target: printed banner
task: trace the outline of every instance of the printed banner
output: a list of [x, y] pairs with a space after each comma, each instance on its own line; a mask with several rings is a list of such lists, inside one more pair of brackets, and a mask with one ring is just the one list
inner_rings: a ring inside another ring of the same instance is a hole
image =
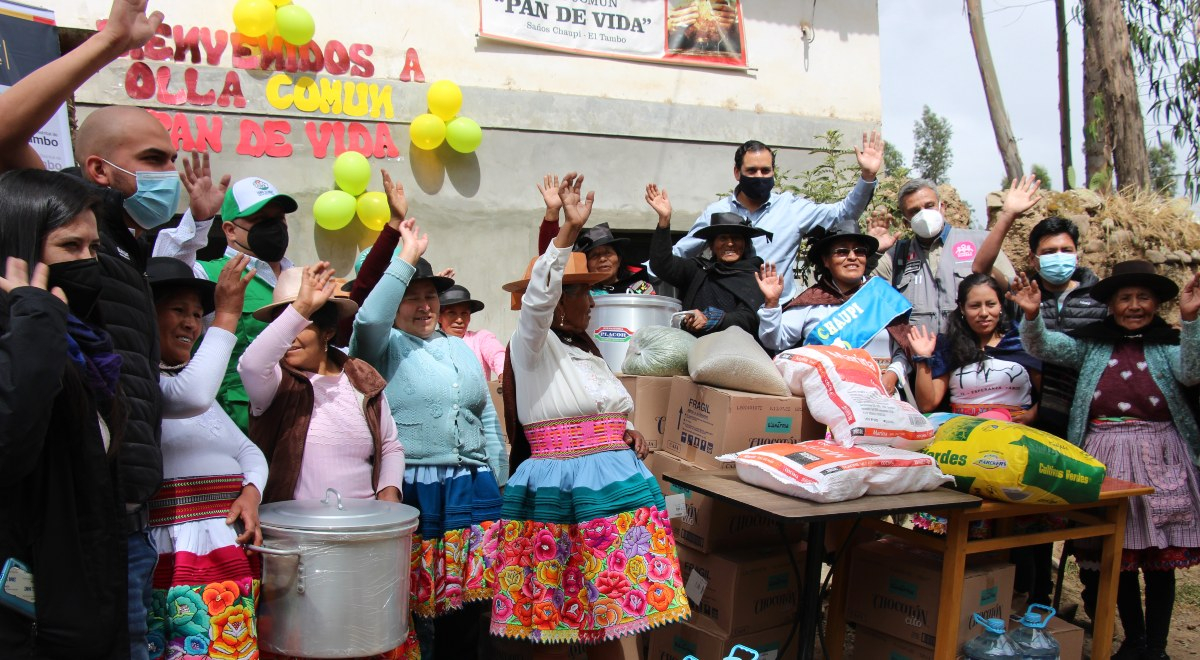
[[[0, 0], [0, 94], [26, 75], [60, 56], [58, 37], [53, 12], [12, 2]], [[50, 120], [29, 142], [37, 152], [49, 170], [61, 170], [74, 164], [67, 110], [64, 104]]]
[[597, 56], [690, 65], [735, 68], [747, 68], [741, 0], [480, 0], [480, 36], [540, 48]]

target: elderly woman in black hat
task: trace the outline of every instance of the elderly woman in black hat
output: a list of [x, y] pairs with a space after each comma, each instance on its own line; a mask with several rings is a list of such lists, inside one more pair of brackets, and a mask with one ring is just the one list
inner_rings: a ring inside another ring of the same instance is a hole
[[[239, 549], [238, 543], [261, 543], [257, 511], [268, 474], [267, 462], [261, 450], [250, 441], [215, 400], [237, 340], [235, 333], [242, 311], [245, 288], [256, 272], [242, 273], [250, 261], [247, 255], [236, 255], [221, 270], [217, 282], [196, 278], [186, 263], [170, 257], [151, 257], [146, 268], [155, 301], [161, 351], [160, 380], [164, 405], [162, 426], [163, 484], [149, 504], [150, 529], [160, 556], [153, 582], [155, 597], [149, 610], [148, 629], [153, 658], [162, 656], [249, 653], [257, 647], [252, 621], [256, 618], [259, 566]], [[210, 617], [210, 626], [197, 627], [191, 618], [180, 626], [173, 613], [201, 605], [206, 592], [217, 592], [232, 616]], [[191, 353], [203, 329], [203, 316], [214, 313], [213, 322], [199, 348]]]
[[758, 312], [760, 342], [769, 350], [780, 351], [803, 345], [836, 345], [867, 350], [880, 366], [885, 387], [892, 393], [906, 380], [909, 368], [906, 352], [908, 324], [907, 319], [912, 305], [884, 279], [866, 277], [868, 259], [877, 249], [878, 241], [870, 235], [853, 233], [823, 233], [810, 237], [806, 261], [813, 266], [817, 282], [781, 307], [779, 303], [784, 287], [784, 274], [778, 272], [775, 264], [764, 264], [755, 275], [765, 302]]
[[682, 292], [683, 309], [690, 312], [683, 322], [683, 328], [698, 336], [738, 326], [753, 335], [757, 335], [758, 323], [756, 312], [764, 299], [755, 281], [755, 274], [763, 261], [755, 255], [752, 239], [759, 236], [771, 237], [771, 233], [751, 225], [742, 217], [732, 213], [714, 213], [708, 226], [696, 231], [694, 236], [707, 242], [710, 255], [691, 258], [678, 257], [671, 252], [670, 224], [672, 209], [666, 190], [652, 183], [646, 187], [646, 202], [658, 213], [658, 223], [651, 242], [650, 264], [656, 275]]
[[448, 335], [462, 339], [475, 354], [483, 367], [485, 379], [491, 381], [499, 378], [504, 371], [505, 353], [504, 346], [493, 333], [487, 330], [472, 331], [468, 329], [473, 314], [483, 310], [485, 306], [483, 302], [473, 299], [469, 290], [460, 285], [455, 284], [439, 294], [439, 299], [441, 310], [439, 314], [439, 328]]
[[[1168, 325], [1158, 314], [1161, 305], [1177, 296], [1178, 286], [1145, 261], [1125, 261], [1114, 266], [1111, 275], [1093, 286], [1090, 296], [1108, 305], [1109, 317], [1067, 334], [1047, 331], [1040, 315], [1041, 295], [1037, 284], [1021, 273], [1008, 295], [1024, 312], [1020, 336], [1029, 353], [1050, 362], [1080, 370], [1068, 427], [1068, 439], [1107, 465], [1109, 476], [1155, 487], [1154, 494], [1133, 498], [1127, 518], [1117, 604], [1126, 639], [1115, 658], [1164, 658], [1175, 596], [1175, 570], [1200, 564], [1200, 481], [1196, 467], [1200, 450], [1200, 434], [1186, 387], [1200, 382], [1200, 274], [1184, 287], [1179, 303], [1182, 332]], [[1085, 609], [1094, 613], [1098, 570], [1098, 548], [1076, 542]], [[1144, 611], [1137, 571], [1142, 570], [1146, 586]]]

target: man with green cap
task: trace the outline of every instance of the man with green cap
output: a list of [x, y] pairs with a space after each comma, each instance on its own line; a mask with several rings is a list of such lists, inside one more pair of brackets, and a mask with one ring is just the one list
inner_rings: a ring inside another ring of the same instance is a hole
[[191, 265], [196, 277], [216, 281], [223, 266], [240, 252], [251, 257], [247, 272], [255, 270], [255, 276], [246, 290], [243, 312], [236, 331], [237, 341], [217, 398], [219, 404], [243, 431], [248, 433], [249, 401], [237, 369], [238, 360], [245, 349], [267, 325], [251, 316], [253, 311], [272, 302], [272, 295], [279, 273], [294, 266], [285, 255], [289, 240], [286, 214], [297, 211], [297, 202], [290, 196], [279, 193], [272, 184], [256, 176], [237, 181], [226, 191], [220, 215], [227, 246], [223, 257], [210, 261], [196, 261], [196, 253], [207, 245], [209, 231], [213, 218], [198, 221], [186, 213], [178, 228], [161, 231], [154, 246], [154, 256], [173, 257]]

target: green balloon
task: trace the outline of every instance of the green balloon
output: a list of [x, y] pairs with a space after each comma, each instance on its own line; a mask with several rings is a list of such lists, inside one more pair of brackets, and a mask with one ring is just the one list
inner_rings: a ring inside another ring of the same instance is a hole
[[328, 230], [338, 230], [348, 225], [354, 217], [356, 209], [356, 198], [343, 190], [326, 191], [316, 199], [313, 208], [313, 216], [317, 225]]
[[466, 117], [458, 117], [448, 123], [446, 129], [446, 141], [455, 151], [466, 154], [474, 152], [482, 141], [482, 130], [478, 123]]
[[370, 181], [371, 175], [371, 166], [366, 157], [356, 151], [346, 151], [337, 157], [333, 166], [333, 173], [335, 181], [340, 189], [356, 197], [365, 191]]
[[294, 45], [301, 46], [308, 44], [312, 39], [315, 33], [315, 22], [311, 14], [303, 8], [293, 4], [289, 4], [277, 8], [275, 16], [275, 24], [279, 35], [287, 42]]

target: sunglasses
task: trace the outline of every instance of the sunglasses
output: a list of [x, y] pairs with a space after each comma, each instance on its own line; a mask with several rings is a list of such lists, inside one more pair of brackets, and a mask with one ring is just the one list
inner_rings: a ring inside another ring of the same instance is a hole
[[858, 246], [853, 248], [843, 247], [835, 248], [830, 252], [833, 256], [845, 259], [852, 253], [859, 257], [866, 257], [868, 253], [868, 249], [862, 246]]

